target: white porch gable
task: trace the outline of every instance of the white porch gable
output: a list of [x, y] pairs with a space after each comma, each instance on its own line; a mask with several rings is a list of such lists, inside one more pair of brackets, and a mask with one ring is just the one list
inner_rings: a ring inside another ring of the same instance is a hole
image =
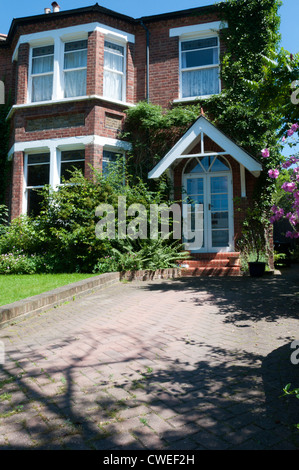
[[[200, 116], [197, 120], [173, 147], [148, 174], [149, 179], [157, 179], [167, 170], [182, 159], [194, 157], [204, 157], [208, 155], [231, 155], [241, 166], [245, 168], [257, 178], [262, 170], [262, 165], [254, 158], [236, 144], [221, 131], [208, 121], [204, 116]], [[208, 137], [218, 145], [223, 151], [210, 153], [205, 152], [204, 143], [204, 136]], [[187, 152], [195, 145], [193, 144], [201, 142], [201, 153], [191, 154]]]

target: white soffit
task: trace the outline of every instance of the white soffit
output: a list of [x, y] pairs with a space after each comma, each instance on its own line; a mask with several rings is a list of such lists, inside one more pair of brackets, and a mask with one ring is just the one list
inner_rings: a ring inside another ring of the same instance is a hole
[[169, 37], [184, 36], [200, 34], [205, 33], [217, 32], [221, 29], [227, 27], [227, 22], [216, 21], [214, 22], [205, 23], [193, 25], [180, 27], [169, 29]]
[[262, 170], [262, 165], [219, 130], [204, 117], [202, 115], [189, 129], [183, 136], [152, 170], [148, 175], [149, 179], [154, 179], [158, 178], [177, 160], [181, 158], [188, 158], [188, 156], [184, 153], [196, 140], [201, 133], [205, 134], [213, 140], [218, 146], [222, 148], [224, 152], [230, 155], [257, 178]]

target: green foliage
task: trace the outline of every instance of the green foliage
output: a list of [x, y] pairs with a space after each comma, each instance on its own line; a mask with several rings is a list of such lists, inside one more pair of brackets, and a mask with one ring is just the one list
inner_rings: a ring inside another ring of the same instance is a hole
[[33, 255], [29, 256], [18, 250], [17, 251], [10, 253], [0, 255], [0, 274], [32, 274], [36, 272], [36, 263]]
[[[242, 255], [246, 262], [253, 261], [257, 262], [260, 261], [261, 257], [267, 257], [268, 253], [267, 240], [267, 228], [270, 225], [266, 214], [262, 215], [260, 209], [258, 205], [255, 204], [247, 210], [247, 215], [245, 221], [243, 225], [242, 236], [238, 243], [238, 248], [242, 251]], [[251, 258], [254, 256], [254, 259]]]
[[[40, 272], [102, 272], [132, 269], [155, 269], [173, 266], [176, 258], [181, 251], [181, 247], [171, 241], [171, 236], [166, 240], [118, 239], [118, 199], [121, 195], [126, 204], [126, 209], [133, 204], [139, 203], [143, 205], [149, 215], [151, 204], [171, 203], [164, 199], [161, 191], [150, 191], [145, 183], [141, 181], [135, 184], [130, 184], [130, 176], [126, 174], [126, 182], [124, 182], [123, 172], [116, 170], [104, 178], [101, 173], [94, 172], [94, 177], [90, 179], [85, 179], [79, 171], [74, 172], [67, 184], [61, 186], [56, 190], [47, 186], [41, 190], [43, 197], [42, 209], [40, 215], [34, 218], [26, 216], [20, 216], [7, 225], [0, 236], [0, 251], [1, 257], [0, 272], [4, 273], [13, 272], [27, 273]], [[116, 233], [115, 239], [101, 239], [96, 236], [96, 226], [100, 219], [96, 214], [96, 208], [102, 203], [108, 204], [114, 208]], [[129, 224], [133, 217], [127, 219]]]
[[[127, 138], [133, 145], [132, 154], [128, 161], [128, 171], [140, 178], [146, 181], [148, 173], [156, 164], [172, 147], [176, 142], [187, 130], [199, 116], [200, 112], [200, 108], [199, 104], [185, 107], [179, 106], [164, 111], [160, 106], [144, 102], [140, 102], [135, 107], [127, 109], [126, 114], [127, 114], [123, 138]], [[163, 180], [158, 183], [163, 184]], [[154, 184], [153, 188], [158, 187]]]
[[185, 259], [190, 256], [188, 252], [183, 252], [183, 246], [178, 242], [169, 243], [167, 240], [160, 239], [156, 240], [146, 239], [148, 240], [134, 240], [126, 239], [125, 241], [119, 240], [116, 244], [117, 248], [115, 247], [112, 248], [112, 256], [108, 256], [100, 260], [96, 265], [93, 272], [101, 273], [106, 272], [108, 267], [110, 271], [151, 270], [164, 269], [173, 267], [177, 267], [179, 259]]

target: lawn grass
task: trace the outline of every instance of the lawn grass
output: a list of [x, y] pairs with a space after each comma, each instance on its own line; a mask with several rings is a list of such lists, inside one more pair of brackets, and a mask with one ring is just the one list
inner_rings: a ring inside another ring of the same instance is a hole
[[75, 282], [94, 276], [96, 274], [85, 274], [73, 273], [71, 274], [44, 274], [22, 275], [0, 275], [0, 306], [1, 306], [26, 298]]

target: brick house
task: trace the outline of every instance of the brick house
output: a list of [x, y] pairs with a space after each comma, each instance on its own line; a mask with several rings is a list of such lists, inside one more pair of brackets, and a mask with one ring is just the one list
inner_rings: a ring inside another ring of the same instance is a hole
[[[0, 80], [4, 80], [6, 93], [10, 92], [13, 103], [8, 116], [10, 124], [10, 138], [8, 158], [12, 160], [10, 207], [12, 219], [23, 213], [34, 213], [38, 207], [38, 197], [34, 189], [50, 183], [55, 188], [72, 165], [85, 170], [86, 177], [90, 176], [90, 165], [105, 172], [107, 164], [126, 154], [131, 145], [119, 137], [125, 116], [125, 110], [143, 99], [166, 108], [181, 103], [188, 103], [221, 92], [221, 83], [219, 79], [219, 57], [223, 48], [220, 32], [223, 27], [215, 5], [136, 19], [109, 10], [97, 5], [63, 12], [53, 1], [53, 11], [46, 9], [44, 14], [13, 20], [8, 35], [0, 38]], [[241, 225], [240, 213], [234, 206], [234, 198], [240, 198], [242, 207], [246, 207], [256, 181], [262, 169], [258, 161], [239, 147], [201, 115], [196, 122], [149, 174], [149, 178], [157, 178], [167, 171], [176, 188], [184, 188], [184, 193], [201, 205], [204, 215], [203, 244], [192, 248], [195, 257], [202, 259], [195, 267], [204, 270], [207, 265], [223, 269], [221, 273], [239, 274], [234, 240], [240, 235]], [[194, 219], [194, 212], [186, 215]]]

